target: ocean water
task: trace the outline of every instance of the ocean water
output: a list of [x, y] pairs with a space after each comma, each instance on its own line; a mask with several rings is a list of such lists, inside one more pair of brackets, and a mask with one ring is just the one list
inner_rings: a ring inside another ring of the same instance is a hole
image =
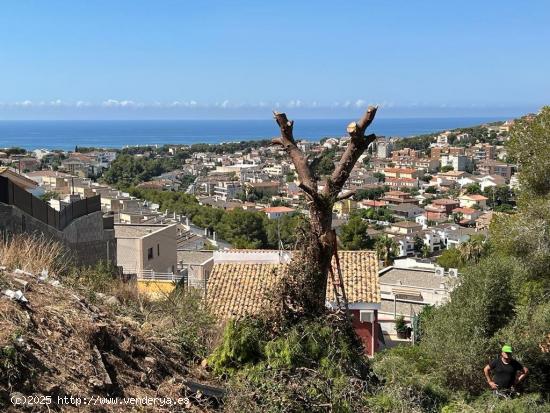
[[[76, 146], [88, 146], [114, 148], [137, 145], [188, 144], [197, 143], [214, 143], [271, 138], [278, 135], [278, 128], [272, 119], [264, 120], [146, 120], [116, 121], [0, 121], [0, 148], [16, 146], [31, 149], [41, 148], [71, 150]], [[461, 127], [473, 126], [500, 119], [494, 118], [463, 118], [377, 118], [370, 127], [368, 132], [383, 136], [395, 136], [406, 137]], [[345, 135], [346, 127], [350, 120], [338, 119], [299, 119], [295, 121], [294, 134], [296, 138], [314, 140], [329, 136], [339, 137]]]

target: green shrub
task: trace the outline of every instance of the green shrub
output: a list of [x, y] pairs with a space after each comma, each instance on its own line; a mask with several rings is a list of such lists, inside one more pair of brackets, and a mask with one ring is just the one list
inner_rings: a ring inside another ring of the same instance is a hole
[[315, 320], [305, 320], [276, 332], [271, 330], [266, 322], [251, 318], [240, 321], [227, 323], [222, 342], [209, 359], [210, 365], [216, 374], [230, 377], [228, 403], [229, 411], [258, 411], [281, 412], [291, 411], [301, 412], [320, 411], [349, 412], [361, 411], [367, 396], [367, 382], [368, 364], [355, 334], [342, 319], [328, 317]]

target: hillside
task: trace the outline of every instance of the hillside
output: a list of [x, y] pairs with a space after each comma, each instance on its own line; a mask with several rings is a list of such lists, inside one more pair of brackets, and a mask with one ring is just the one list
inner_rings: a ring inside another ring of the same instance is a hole
[[[76, 289], [53, 276], [2, 267], [0, 274], [0, 380], [0, 411], [48, 411], [47, 405], [11, 407], [10, 398], [15, 397], [28, 403], [48, 403], [46, 396], [51, 396], [50, 410], [107, 412], [116, 411], [131, 411], [139, 407], [111, 405], [93, 397], [126, 398], [169, 398], [178, 405], [166, 406], [169, 401], [158, 399], [156, 405], [142, 406], [139, 411], [199, 411], [198, 404], [189, 404], [184, 398], [192, 395], [188, 380], [194, 381], [204, 379], [202, 370], [193, 367], [193, 358], [184, 356], [178, 343], [156, 335], [153, 323], [139, 323], [133, 315], [119, 311], [120, 298], [80, 288]], [[57, 398], [82, 398], [66, 405], [59, 405]], [[9, 297], [15, 291], [23, 292], [23, 296]]]

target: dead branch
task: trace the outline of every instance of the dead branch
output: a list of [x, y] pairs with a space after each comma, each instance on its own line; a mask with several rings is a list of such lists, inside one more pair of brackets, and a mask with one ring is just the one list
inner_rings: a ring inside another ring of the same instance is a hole
[[317, 183], [315, 179], [305, 156], [301, 150], [297, 146], [293, 136], [293, 121], [289, 121], [285, 113], [274, 112], [274, 117], [281, 131], [281, 136], [272, 140], [272, 144], [281, 145], [290, 157], [296, 169], [300, 183], [299, 187], [314, 200], [318, 199]]
[[330, 178], [328, 184], [325, 188], [324, 194], [332, 199], [336, 199], [342, 188], [349, 176], [358, 159], [368, 147], [376, 138], [376, 135], [372, 134], [365, 136], [365, 131], [374, 119], [378, 108], [370, 105], [368, 109], [359, 121], [350, 123], [346, 129], [351, 138], [343, 155]]

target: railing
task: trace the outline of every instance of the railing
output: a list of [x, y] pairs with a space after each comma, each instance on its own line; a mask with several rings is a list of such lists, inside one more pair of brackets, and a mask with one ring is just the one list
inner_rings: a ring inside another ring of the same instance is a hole
[[49, 206], [49, 204], [34, 196], [5, 177], [0, 176], [0, 202], [14, 206], [35, 218], [48, 225], [61, 231], [67, 227], [72, 221], [78, 218], [101, 210], [100, 197], [99, 195], [73, 202], [59, 211]]
[[138, 281], [149, 281], [168, 282], [172, 282], [179, 283], [183, 279], [185, 283], [187, 280], [187, 276], [186, 272], [178, 273], [161, 272], [157, 272], [153, 270], [144, 270], [128, 269], [124, 269], [122, 273], [129, 275], [134, 275]]

